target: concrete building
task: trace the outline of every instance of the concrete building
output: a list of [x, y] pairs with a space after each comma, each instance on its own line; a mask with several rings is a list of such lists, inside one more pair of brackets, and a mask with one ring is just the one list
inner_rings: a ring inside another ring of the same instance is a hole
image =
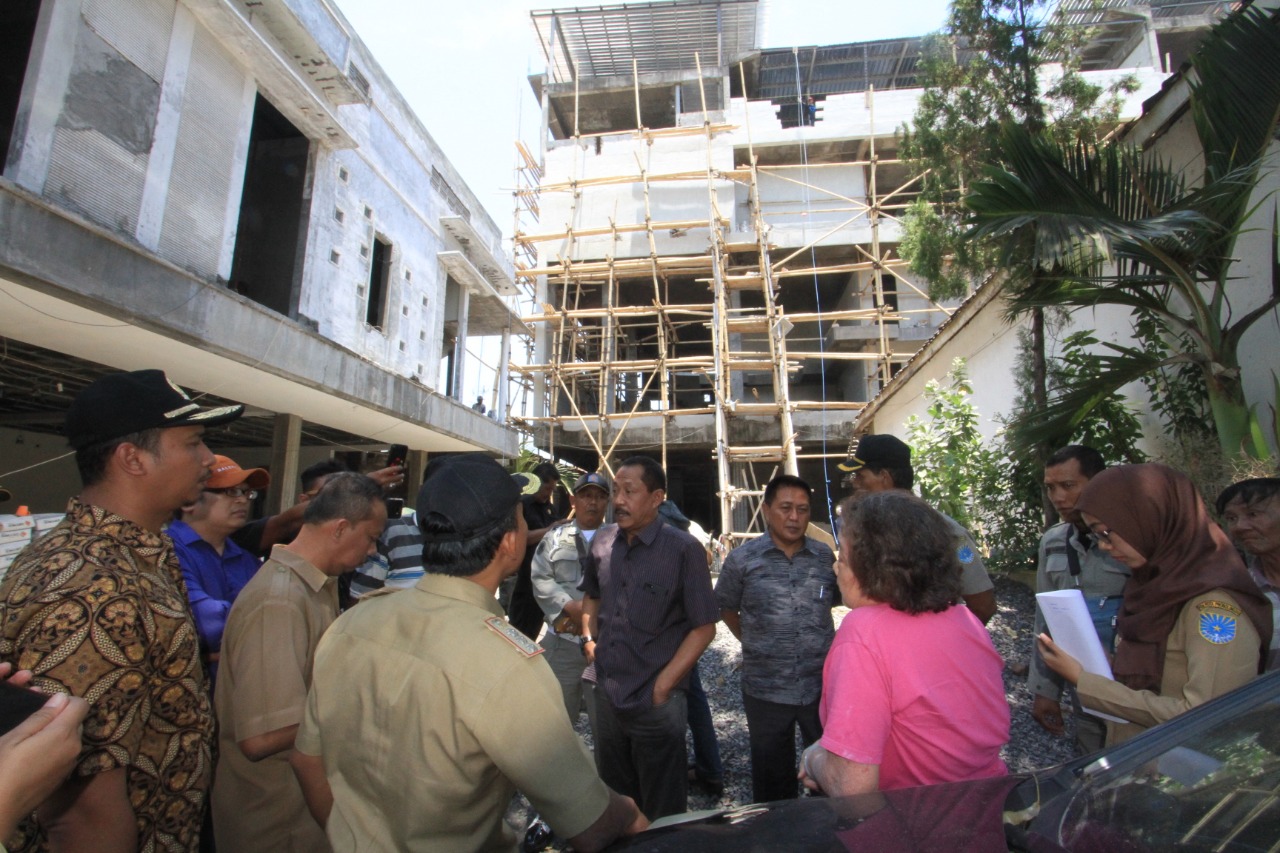
[[[544, 150], [526, 153], [525, 215], [517, 234], [517, 279], [531, 288], [535, 342], [523, 377], [534, 403], [530, 417], [539, 445], [588, 468], [609, 467], [635, 451], [661, 457], [671, 475], [671, 497], [706, 528], [748, 536], [759, 530], [760, 490], [775, 472], [797, 472], [817, 487], [814, 521], [825, 521], [840, 488], [828, 474], [845, 454], [859, 413], [959, 308], [932, 302], [900, 258], [898, 214], [914, 199], [916, 177], [898, 157], [898, 134], [919, 101], [920, 38], [796, 48], [760, 49], [758, 0], [677, 1], [555, 9], [531, 13], [548, 70], [530, 79], [542, 105]], [[1185, 52], [1187, 16], [1167, 26], [1155, 23], [1158, 3], [1107, 10], [1085, 57], [1085, 75], [1103, 85], [1129, 74], [1138, 82], [1121, 115], [1133, 118]], [[1201, 4], [1190, 13], [1217, 14], [1221, 4]]]
[[[11, 0], [0, 7], [0, 265], [0, 461], [4, 484], [33, 509], [58, 510], [78, 485], [69, 459], [10, 474], [58, 455], [62, 412], [79, 388], [106, 370], [159, 366], [190, 390], [250, 405], [250, 416], [209, 438], [244, 464], [272, 463], [275, 502], [290, 502], [297, 468], [319, 457], [400, 442], [422, 452], [474, 450], [514, 456], [518, 435], [505, 424], [507, 378], [467, 365], [479, 337], [509, 338], [520, 326], [507, 301], [517, 291], [501, 233], [335, 7], [324, 0]], [[501, 421], [470, 409], [478, 393], [504, 416]]]

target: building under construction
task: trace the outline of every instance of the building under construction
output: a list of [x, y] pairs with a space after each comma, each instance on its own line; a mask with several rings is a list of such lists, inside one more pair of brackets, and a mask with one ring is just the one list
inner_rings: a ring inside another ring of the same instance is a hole
[[[542, 106], [541, 151], [521, 147], [515, 241], [517, 278], [526, 285], [533, 338], [523, 374], [526, 420], [540, 448], [590, 469], [611, 467], [633, 452], [660, 458], [669, 473], [669, 495], [706, 528], [745, 536], [759, 531], [759, 494], [774, 473], [796, 472], [815, 486], [814, 521], [825, 523], [840, 486], [828, 474], [846, 453], [855, 415], [948, 317], [954, 307], [934, 303], [900, 258], [900, 215], [916, 195], [919, 180], [898, 157], [898, 132], [914, 115], [921, 38], [761, 50], [758, 0], [678, 0], [669, 2], [547, 10], [531, 13], [548, 69], [530, 80]], [[1138, 20], [1100, 12], [1093, 22], [1108, 20], [1088, 68], [1136, 70], [1147, 93], [1158, 85], [1160, 45], [1149, 42], [1151, 16]]]

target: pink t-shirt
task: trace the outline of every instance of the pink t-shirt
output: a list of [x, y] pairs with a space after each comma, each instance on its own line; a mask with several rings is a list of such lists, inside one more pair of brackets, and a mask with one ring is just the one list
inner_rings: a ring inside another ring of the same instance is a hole
[[1004, 664], [981, 623], [961, 604], [940, 613], [907, 614], [879, 604], [853, 609], [842, 622], [826, 660], [820, 714], [825, 730], [820, 742], [828, 751], [862, 764], [879, 765], [879, 787], [884, 790], [1005, 775], [1007, 770], [998, 753], [1009, 738], [1010, 715], [1001, 675]]

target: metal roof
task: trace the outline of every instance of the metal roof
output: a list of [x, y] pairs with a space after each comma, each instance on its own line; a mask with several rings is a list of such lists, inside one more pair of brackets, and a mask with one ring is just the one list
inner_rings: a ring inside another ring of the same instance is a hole
[[537, 10], [529, 13], [549, 67], [552, 82], [559, 83], [588, 78], [633, 74], [633, 60], [639, 73], [697, 70], [698, 58], [704, 68], [731, 64], [753, 52], [759, 42], [759, 0], [670, 0], [666, 2], [645, 2]]
[[796, 97], [798, 84], [802, 95], [824, 95], [865, 91], [871, 87], [879, 90], [918, 87], [917, 74], [923, 37], [904, 38], [821, 46], [764, 50], [760, 53], [756, 78], [756, 87], [751, 94], [752, 99], [775, 100]]

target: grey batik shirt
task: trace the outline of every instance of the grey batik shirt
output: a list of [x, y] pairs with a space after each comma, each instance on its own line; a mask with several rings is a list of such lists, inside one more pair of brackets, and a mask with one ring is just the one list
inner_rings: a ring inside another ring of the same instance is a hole
[[761, 700], [790, 705], [805, 705], [817, 702], [821, 695], [823, 665], [834, 635], [831, 609], [838, 601], [833, 552], [825, 545], [809, 537], [790, 560], [775, 544], [767, 533], [734, 549], [725, 560], [715, 590], [720, 609], [739, 612], [743, 651], [742, 684], [744, 693]]

